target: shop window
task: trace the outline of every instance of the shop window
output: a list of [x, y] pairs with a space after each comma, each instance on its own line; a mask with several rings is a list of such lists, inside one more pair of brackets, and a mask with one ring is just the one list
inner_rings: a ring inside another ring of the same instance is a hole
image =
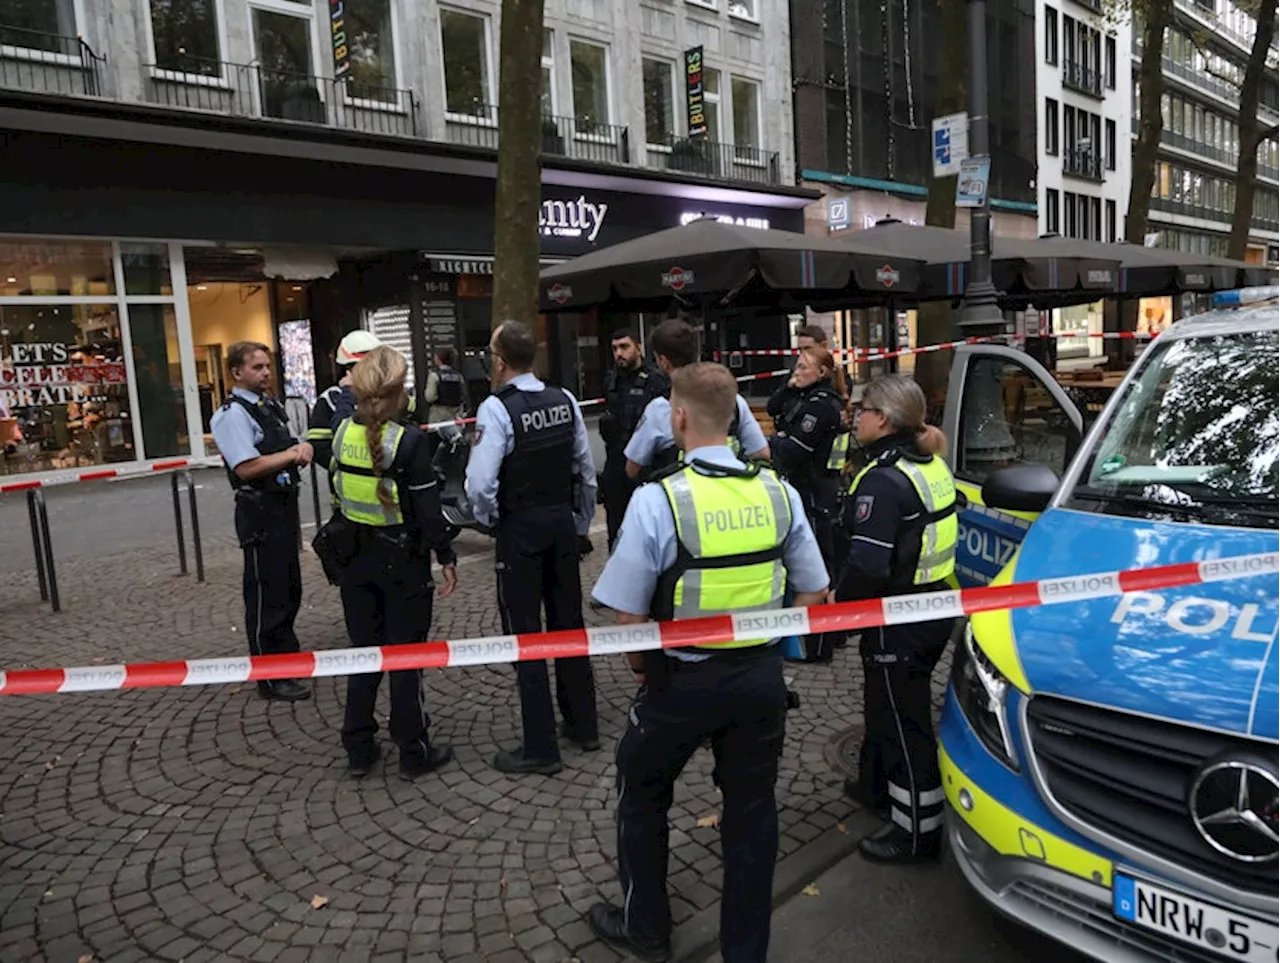
[[644, 58], [642, 64], [644, 91], [645, 123], [646, 143], [650, 145], [669, 145], [674, 132], [674, 84], [672, 63], [665, 61]]
[[173, 292], [170, 275], [167, 248], [165, 244], [121, 243], [120, 248], [122, 267], [126, 294], [132, 296], [171, 296]]
[[490, 47], [488, 18], [443, 8], [440, 11], [441, 33], [445, 80], [446, 109], [449, 114], [497, 120], [491, 111], [493, 103], [489, 53]]
[[129, 309], [129, 330], [139, 410], [142, 414], [143, 457], [151, 459], [168, 457], [190, 453], [190, 444], [186, 428], [186, 419], [176, 323], [173, 306], [169, 304], [130, 304]]
[[222, 76], [222, 69], [216, 6], [215, 0], [150, 0], [149, 8], [155, 63], [158, 68], [199, 76]]
[[541, 58], [541, 108], [543, 117], [549, 117], [555, 115], [554, 64], [554, 35], [552, 30], [544, 28], [543, 37], [543, 48]]
[[573, 103], [576, 133], [587, 135], [603, 132], [599, 128], [610, 123], [610, 95], [608, 77], [607, 48], [586, 41], [574, 39], [570, 45]]
[[109, 243], [89, 242], [76, 243], [27, 241], [19, 242], [0, 242], [0, 296], [12, 297], [23, 296], [53, 297], [58, 296], [96, 297], [113, 296], [116, 292], [111, 247]]
[[760, 86], [757, 82], [733, 76], [731, 80], [731, 93], [734, 129], [734, 141], [739, 160], [756, 160], [760, 143]]
[[5, 473], [41, 471], [134, 460], [135, 455], [119, 311], [116, 304], [32, 304], [0, 306], [0, 418], [15, 419], [22, 439], [3, 455]]
[[394, 32], [390, 0], [360, 0], [360, 2], [344, 4], [344, 8], [350, 68], [346, 78], [348, 95], [355, 99], [397, 104], [399, 97], [396, 67]]
[[0, 32], [0, 45], [9, 46], [71, 56], [79, 56], [74, 0], [24, 0], [24, 2], [5, 4]]

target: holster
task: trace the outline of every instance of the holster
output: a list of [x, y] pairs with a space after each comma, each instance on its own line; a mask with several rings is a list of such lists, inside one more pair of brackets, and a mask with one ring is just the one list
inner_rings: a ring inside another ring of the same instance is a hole
[[342, 574], [354, 559], [359, 549], [355, 526], [339, 512], [335, 512], [331, 517], [317, 532], [311, 545], [321, 564], [327, 580], [334, 585], [339, 584]]
[[237, 537], [241, 548], [250, 548], [264, 543], [267, 529], [267, 512], [264, 493], [254, 488], [238, 488], [235, 493], [234, 523]]

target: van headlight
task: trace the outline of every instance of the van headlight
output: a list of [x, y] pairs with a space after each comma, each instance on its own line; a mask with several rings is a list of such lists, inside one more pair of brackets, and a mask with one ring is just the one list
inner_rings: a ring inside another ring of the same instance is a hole
[[975, 641], [971, 625], [966, 623], [962, 645], [958, 646], [953, 661], [951, 683], [958, 704], [967, 720], [986, 748], [1000, 761], [1011, 768], [1017, 768], [1006, 712], [1006, 699], [1012, 686]]

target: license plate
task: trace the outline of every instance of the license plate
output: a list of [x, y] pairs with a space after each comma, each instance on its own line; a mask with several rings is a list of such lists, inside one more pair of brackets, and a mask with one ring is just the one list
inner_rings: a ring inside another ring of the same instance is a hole
[[1250, 963], [1277, 963], [1280, 940], [1277, 924], [1260, 921], [1146, 881], [1116, 872], [1113, 876], [1113, 912], [1117, 918], [1173, 938], [1183, 943], [1216, 952], [1225, 958]]

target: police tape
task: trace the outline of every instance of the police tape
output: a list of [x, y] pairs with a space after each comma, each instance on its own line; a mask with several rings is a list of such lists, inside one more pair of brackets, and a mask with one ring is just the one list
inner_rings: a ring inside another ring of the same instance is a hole
[[240, 683], [285, 678], [311, 678], [399, 670], [494, 665], [559, 658], [601, 656], [814, 633], [863, 630], [880, 626], [926, 622], [986, 611], [1060, 604], [1148, 591], [1280, 573], [1280, 551], [1131, 570], [1090, 573], [997, 586], [896, 596], [873, 600], [705, 617], [679, 621], [596, 627], [538, 633], [285, 654], [0, 672], [0, 695], [24, 695]]
[[34, 478], [0, 484], [0, 494], [55, 487], [77, 483], [155, 474], [184, 469], [217, 467], [223, 463], [219, 457], [202, 458], [178, 458], [133, 464], [110, 468], [98, 468], [89, 470], [56, 472]]
[[[972, 344], [1026, 341], [1029, 337], [1058, 338], [1089, 338], [1111, 340], [1151, 340], [1156, 336], [1145, 332], [1053, 332], [1032, 336], [1007, 334], [971, 337], [948, 342], [889, 351], [869, 348], [836, 349], [831, 352], [835, 357], [846, 357], [853, 361], [876, 360], [884, 358], [946, 350]], [[712, 354], [717, 362], [723, 358], [797, 356], [803, 351], [798, 348], [781, 349], [746, 349], [731, 351], [717, 351]]]

